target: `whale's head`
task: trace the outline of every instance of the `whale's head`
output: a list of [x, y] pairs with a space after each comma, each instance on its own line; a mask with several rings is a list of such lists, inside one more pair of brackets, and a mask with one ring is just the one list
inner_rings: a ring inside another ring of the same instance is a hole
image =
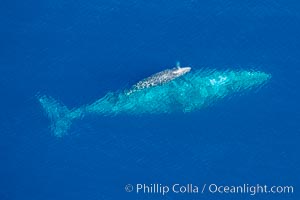
[[174, 68], [172, 72], [172, 73], [178, 77], [183, 75], [189, 72], [190, 72], [191, 68], [192, 67], [176, 67], [178, 68]]

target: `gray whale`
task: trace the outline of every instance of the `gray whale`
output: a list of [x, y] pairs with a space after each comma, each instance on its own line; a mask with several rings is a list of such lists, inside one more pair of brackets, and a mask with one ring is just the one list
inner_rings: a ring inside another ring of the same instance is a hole
[[133, 92], [147, 88], [148, 88], [164, 84], [177, 78], [191, 71], [191, 67], [184, 67], [182, 68], [178, 66], [177, 67], [170, 69], [165, 70], [150, 76], [150, 77], [144, 79], [140, 81], [132, 87], [128, 93], [129, 94], [131, 94]]
[[50, 127], [54, 136], [61, 137], [66, 135], [73, 121], [81, 118], [87, 115], [93, 114], [105, 116], [114, 116], [120, 114], [134, 115], [149, 114], [156, 114], [180, 112], [191, 112], [213, 104], [217, 101], [226, 97], [260, 87], [266, 83], [272, 76], [267, 73], [258, 71], [236, 70], [217, 71], [215, 70], [194, 70], [187, 74], [171, 80], [165, 83], [157, 84], [156, 87], [133, 86], [133, 88], [140, 88], [135, 90], [128, 95], [128, 90], [117, 92], [109, 92], [103, 97], [92, 103], [76, 108], [69, 109], [65, 105], [51, 97], [46, 95], [39, 95], [38, 99], [45, 113], [51, 121]]

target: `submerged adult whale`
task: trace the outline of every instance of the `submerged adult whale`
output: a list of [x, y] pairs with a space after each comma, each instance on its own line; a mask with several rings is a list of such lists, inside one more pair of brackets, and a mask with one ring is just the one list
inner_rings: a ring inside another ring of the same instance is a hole
[[224, 71], [208, 70], [196, 70], [161, 84], [156, 84], [156, 87], [143, 87], [136, 89], [132, 93], [132, 89], [119, 92], [109, 92], [103, 97], [90, 104], [84, 105], [78, 108], [69, 109], [64, 105], [53, 98], [45, 95], [37, 97], [46, 114], [51, 119], [51, 130], [55, 136], [60, 137], [66, 135], [73, 121], [81, 118], [87, 115], [93, 114], [97, 114], [105, 116], [112, 116], [120, 114], [130, 114], [134, 115], [147, 114], [155, 114], [181, 112], [191, 112], [212, 104], [218, 100], [226, 97], [264, 85], [271, 77], [271, 75], [260, 71], [228, 70]]

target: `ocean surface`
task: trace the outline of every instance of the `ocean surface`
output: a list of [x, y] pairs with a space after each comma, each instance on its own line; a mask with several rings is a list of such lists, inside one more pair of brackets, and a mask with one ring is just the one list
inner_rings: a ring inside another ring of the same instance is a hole
[[[0, 200], [66, 200], [176, 199], [299, 199], [300, 173], [300, 95], [299, 91], [300, 61], [300, 1], [280, 0], [222, 0], [203, 1], [197, 0], [126, 1], [116, 0], [74, 0], [14, 1], [2, 0], [0, 8], [0, 107]], [[188, 113], [178, 112], [165, 114], [121, 115], [112, 116], [90, 115], [73, 123], [67, 135], [56, 138], [49, 127], [50, 122], [38, 101], [38, 95], [50, 95], [71, 109], [92, 103], [110, 92], [123, 90], [152, 74], [175, 66], [178, 60], [182, 66], [191, 66], [193, 70], [209, 69], [218, 71], [235, 70], [247, 70], [262, 71], [273, 76], [263, 87], [223, 99], [207, 107]], [[228, 186], [244, 185], [293, 186], [294, 193], [241, 194], [201, 191], [205, 184]], [[169, 193], [164, 196], [160, 193], [136, 192], [137, 184], [171, 186], [176, 183], [183, 185], [192, 184], [199, 187], [199, 193]], [[126, 191], [128, 184], [132, 185], [133, 191]]]

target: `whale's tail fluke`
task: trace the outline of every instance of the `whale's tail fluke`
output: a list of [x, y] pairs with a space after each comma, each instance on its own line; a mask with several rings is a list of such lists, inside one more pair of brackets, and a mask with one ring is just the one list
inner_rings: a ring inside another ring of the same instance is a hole
[[49, 118], [51, 120], [51, 124], [50, 127], [54, 135], [58, 137], [62, 137], [62, 136], [66, 135], [71, 125], [73, 119], [77, 117], [76, 112], [74, 111], [69, 110], [66, 106], [61, 103], [57, 101], [53, 98], [48, 96], [42, 95], [44, 96], [39, 96], [38, 99], [46, 114]]

